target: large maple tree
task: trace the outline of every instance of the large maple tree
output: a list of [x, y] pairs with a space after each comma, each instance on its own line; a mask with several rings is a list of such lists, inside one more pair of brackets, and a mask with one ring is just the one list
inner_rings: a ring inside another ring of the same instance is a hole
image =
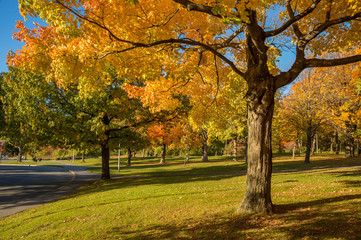
[[[247, 100], [248, 104], [248, 165], [246, 193], [239, 209], [248, 212], [273, 212], [271, 197], [272, 152], [271, 141], [271, 128], [274, 104], [274, 96], [277, 89], [290, 83], [306, 68], [335, 66], [361, 61], [361, 55], [356, 53], [347, 57], [323, 59], [319, 54], [325, 51], [351, 51], [360, 44], [361, 4], [360, 0], [271, 0], [267, 1], [251, 0], [221, 0], [217, 1], [203, 0], [57, 0], [19, 0], [21, 12], [25, 15], [39, 16], [47, 21], [60, 34], [64, 34], [63, 43], [57, 42], [47, 50], [53, 59], [46, 70], [52, 72], [48, 76], [57, 77], [58, 82], [80, 80], [84, 86], [99, 82], [99, 74], [106, 80], [106, 73], [101, 69], [105, 61], [115, 66], [119, 76], [125, 76], [129, 79], [151, 79], [167, 84], [183, 85], [206, 74], [217, 79], [223, 71], [232, 70], [246, 81], [248, 86]], [[26, 62], [31, 66], [42, 66], [42, 60], [36, 57], [37, 49], [29, 46], [12, 59], [19, 64]], [[287, 47], [295, 51], [295, 59], [288, 70], [284, 71], [277, 69], [277, 59]]]

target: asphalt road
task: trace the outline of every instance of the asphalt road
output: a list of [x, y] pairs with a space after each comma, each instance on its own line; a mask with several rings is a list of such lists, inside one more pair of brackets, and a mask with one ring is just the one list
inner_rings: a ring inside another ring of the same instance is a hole
[[0, 167], [0, 218], [41, 205], [45, 203], [53, 201], [69, 194], [85, 183], [93, 180], [100, 179], [100, 175], [91, 173], [85, 171], [85, 167], [70, 165], [46, 166], [5, 165], [1, 164]]

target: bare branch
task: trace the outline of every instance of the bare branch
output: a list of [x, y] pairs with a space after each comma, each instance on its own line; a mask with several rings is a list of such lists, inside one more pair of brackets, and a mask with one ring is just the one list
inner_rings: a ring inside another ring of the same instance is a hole
[[[296, 22], [305, 17], [314, 11], [321, 0], [315, 0], [306, 10], [296, 16], [292, 17], [292, 15], [291, 15], [290, 19], [277, 29], [271, 31], [265, 32], [265, 36], [268, 37], [274, 36], [279, 34], [286, 30], [287, 28]], [[292, 12], [293, 14], [293, 11]]]
[[245, 30], [242, 27], [238, 29], [225, 40], [222, 43], [218, 44], [217, 43], [217, 48], [221, 48], [226, 47], [241, 33]]
[[309, 42], [315, 38], [320, 34], [326, 30], [330, 27], [335, 25], [351, 21], [361, 17], [361, 12], [359, 12], [351, 16], [347, 16], [332, 20], [324, 22], [324, 23], [319, 25], [312, 31], [304, 36], [300, 41], [298, 45], [299, 47], [304, 48], [308, 42]]
[[[291, 0], [287, 0], [286, 7], [287, 5], [287, 11], [290, 18], [290, 19], [294, 19], [295, 18], [293, 8], [292, 10], [291, 4]], [[293, 23], [292, 25], [295, 35], [299, 38], [303, 37], [301, 36], [303, 35], [298, 26], [296, 23]]]

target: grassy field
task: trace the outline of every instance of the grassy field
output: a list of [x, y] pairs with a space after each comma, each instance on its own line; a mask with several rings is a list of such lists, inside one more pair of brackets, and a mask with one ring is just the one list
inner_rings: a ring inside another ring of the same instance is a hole
[[[158, 159], [134, 159], [132, 167], [121, 166], [120, 175], [143, 176], [138, 178], [132, 177], [120, 178], [107, 181], [97, 181], [83, 187], [76, 192], [59, 200], [0, 220], [0, 239], [361, 239], [361, 167], [348, 168], [347, 166], [361, 166], [361, 161], [359, 157], [351, 159], [333, 155], [312, 157], [310, 165], [304, 165], [301, 158], [291, 159], [287, 156], [276, 156], [274, 160], [274, 173], [272, 179], [272, 197], [276, 212], [272, 215], [236, 213], [236, 211], [245, 191], [245, 162], [234, 162], [228, 157], [212, 157], [210, 163], [202, 163], [194, 157], [185, 167], [181, 158], [168, 159], [167, 165], [157, 165]], [[86, 166], [96, 167], [100, 164], [99, 159], [87, 159]], [[111, 174], [118, 174], [116, 158], [111, 160]], [[303, 169], [297, 172], [286, 172], [291, 169]], [[345, 167], [339, 169], [327, 168], [340, 166]], [[92, 171], [99, 171], [98, 167], [93, 169]]]

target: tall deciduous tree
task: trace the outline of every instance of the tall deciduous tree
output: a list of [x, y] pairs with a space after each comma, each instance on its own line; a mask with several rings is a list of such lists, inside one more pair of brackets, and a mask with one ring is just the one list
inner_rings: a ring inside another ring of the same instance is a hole
[[[271, 187], [272, 160], [271, 129], [274, 104], [274, 96], [277, 89], [290, 83], [306, 68], [335, 66], [361, 61], [361, 54], [355, 53], [347, 57], [335, 58], [318, 58], [320, 53], [344, 50], [351, 51], [360, 45], [360, 32], [361, 2], [357, 0], [278, 0], [264, 1], [254, 0], [244, 1], [232, 0], [216, 1], [204, 0], [200, 1], [182, 0], [104, 0], [100, 1], [86, 0], [19, 0], [22, 15], [41, 16], [60, 33], [65, 35], [64, 39], [69, 42], [50, 48], [52, 60], [49, 70], [61, 81], [72, 81], [74, 75], [80, 76], [84, 84], [98, 82], [98, 72], [105, 60], [115, 65], [120, 77], [128, 73], [129, 78], [137, 79], [141, 78], [158, 79], [165, 84], [177, 81], [181, 84], [199, 77], [201, 73], [208, 70], [200, 67], [202, 62], [210, 66], [209, 59], [214, 59], [233, 71], [247, 82], [248, 88], [247, 100], [248, 104], [248, 164], [246, 193], [238, 210], [249, 212], [272, 212]], [[288, 70], [279, 71], [276, 61], [284, 49], [281, 45], [285, 43], [296, 52], [295, 59]], [[13, 60], [20, 64], [26, 61], [38, 63], [43, 60], [36, 58], [34, 49], [29, 45]], [[77, 64], [88, 66], [87, 71], [73, 71]], [[71, 59], [64, 57], [69, 53], [77, 53], [76, 57]]]
[[290, 125], [292, 125], [300, 129], [305, 132], [307, 136], [306, 149], [305, 163], [310, 163], [310, 158], [312, 142], [319, 128], [327, 119], [327, 114], [323, 108], [325, 96], [324, 87], [324, 74], [321, 74], [316, 71], [307, 71], [300, 80], [300, 81], [294, 84], [291, 89], [291, 94], [283, 101], [285, 110], [284, 113]]

